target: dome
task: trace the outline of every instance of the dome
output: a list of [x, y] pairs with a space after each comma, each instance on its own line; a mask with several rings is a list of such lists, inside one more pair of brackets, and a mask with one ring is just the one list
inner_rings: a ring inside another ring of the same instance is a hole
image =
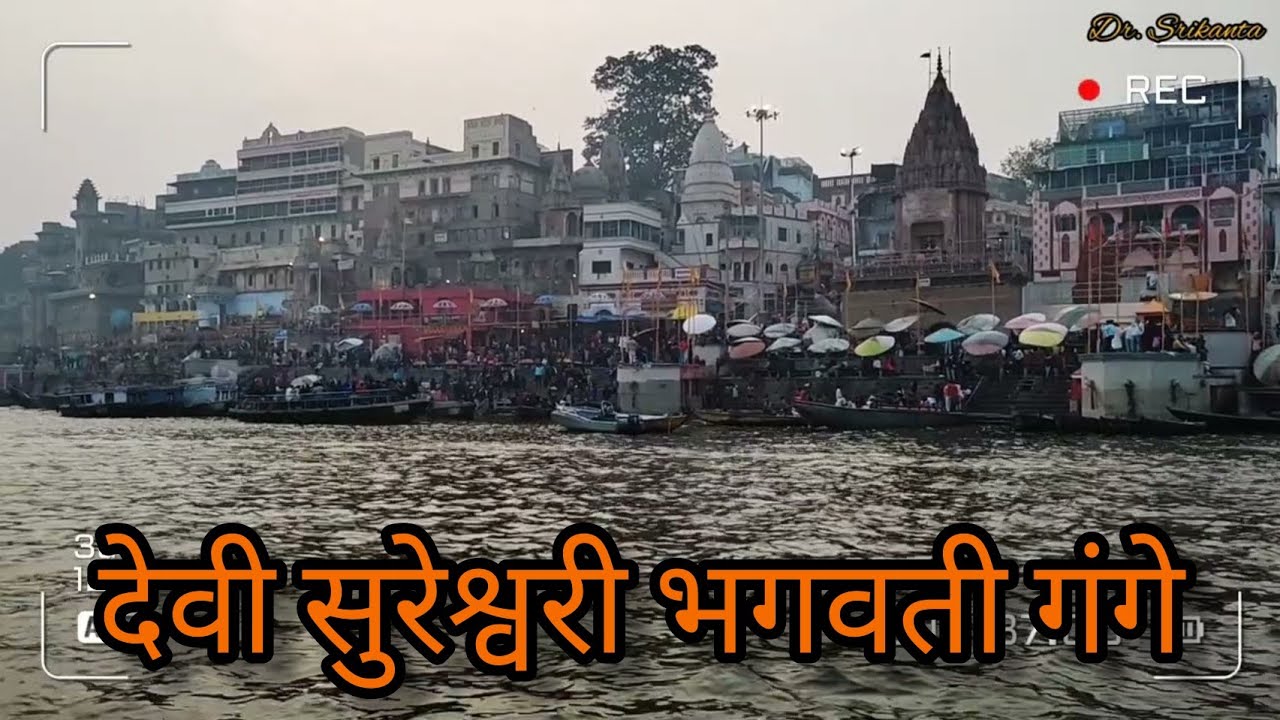
[[732, 171], [728, 162], [723, 134], [713, 121], [707, 121], [700, 129], [695, 139], [684, 178], [681, 200], [684, 204], [701, 202], [734, 203], [739, 198]]
[[608, 195], [609, 189], [608, 179], [600, 169], [592, 164], [588, 163], [574, 172], [571, 178], [571, 186], [574, 194], [582, 203], [596, 203], [605, 201]]

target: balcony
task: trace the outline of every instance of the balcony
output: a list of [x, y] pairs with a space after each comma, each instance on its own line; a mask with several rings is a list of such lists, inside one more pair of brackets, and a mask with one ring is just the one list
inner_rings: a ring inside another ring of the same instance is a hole
[[651, 268], [635, 270], [628, 270], [624, 272], [624, 282], [631, 284], [668, 284], [673, 286], [688, 284], [695, 281], [705, 283], [719, 283], [721, 279], [721, 271], [708, 266], [698, 267], [658, 268]]
[[1026, 259], [1015, 254], [992, 253], [988, 255], [967, 257], [935, 255], [892, 255], [869, 259], [850, 268], [850, 272], [855, 279], [877, 280], [898, 280], [920, 278], [971, 277], [975, 276], [988, 277], [993, 264], [1002, 277], [1026, 276], [1029, 265]]

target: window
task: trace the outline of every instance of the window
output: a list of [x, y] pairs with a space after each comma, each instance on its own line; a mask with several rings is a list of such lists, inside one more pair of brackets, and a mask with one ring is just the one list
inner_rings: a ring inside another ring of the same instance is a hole
[[420, 196], [425, 195], [426, 189], [426, 184], [424, 180], [418, 180], [417, 193]]
[[451, 178], [446, 177], [442, 179], [442, 192], [447, 194], [451, 193]]
[[492, 155], [497, 156], [500, 152], [500, 141], [492, 141]]
[[197, 258], [192, 258], [193, 265], [193, 269], [198, 269], [199, 267], [199, 259]]
[[1069, 236], [1063, 233], [1060, 240], [1060, 255], [1062, 266], [1069, 264], [1071, 251]]
[[380, 158], [375, 156], [372, 160], [372, 170], [380, 170]]
[[518, 157], [521, 153], [521, 144], [518, 142], [514, 142], [514, 155]]
[[232, 232], [230, 237], [230, 241], [232, 246], [236, 246], [238, 238], [237, 233]]
[[418, 244], [420, 247], [425, 246], [426, 242], [426, 232], [420, 232], [417, 234]]
[[352, 196], [350, 204], [350, 210], [354, 212], [360, 209], [360, 196]]
[[430, 178], [430, 194], [435, 195], [439, 193], [439, 178]]
[[399, 168], [399, 154], [392, 154], [392, 168]]
[[278, 230], [277, 239], [278, 244], [285, 244], [285, 229], [282, 228]]
[[787, 242], [787, 229], [784, 227], [778, 227], [777, 230], [777, 240], [779, 243], [783, 243]]
[[328, 238], [332, 240], [337, 238], [337, 234], [336, 229], [336, 225], [332, 224], [329, 227], [329, 233]]
[[493, 203], [492, 208], [493, 213], [492, 217], [497, 218], [500, 216], [500, 211], [498, 203]]
[[478, 219], [479, 217], [478, 209], [478, 205], [471, 205], [472, 217], [474, 219]]
[[254, 287], [255, 283], [255, 278], [253, 272], [248, 273], [247, 282], [248, 287]]
[[591, 265], [591, 270], [593, 274], [600, 275], [606, 275], [612, 273], [612, 266], [611, 261], [607, 260], [602, 261], [593, 261]]
[[704, 243], [706, 247], [712, 247], [714, 244], [714, 233], [705, 233]]
[[1224, 254], [1228, 253], [1228, 240], [1226, 231], [1224, 229], [1220, 229], [1218, 236], [1219, 253]]
[[471, 155], [472, 159], [479, 159], [479, 149], [480, 151], [479, 145], [471, 145]]
[[780, 264], [779, 270], [782, 275], [785, 276], [787, 275], [789, 269], [787, 263]]
[[752, 266], [752, 262], [743, 262], [743, 281], [750, 281], [753, 279]]
[[742, 266], [741, 262], [733, 262], [733, 281], [742, 281]]
[[265, 230], [259, 232], [259, 244], [265, 245], [266, 239], [266, 235]]
[[773, 274], [773, 267], [772, 263], [765, 263], [765, 275], [770, 278]]
[[275, 283], [275, 278], [274, 273], [268, 273], [267, 278], [267, 283], [269, 287], [274, 287]]

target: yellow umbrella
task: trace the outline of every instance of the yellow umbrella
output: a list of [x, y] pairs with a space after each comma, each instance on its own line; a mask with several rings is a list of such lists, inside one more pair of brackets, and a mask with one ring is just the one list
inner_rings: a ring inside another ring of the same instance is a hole
[[698, 314], [698, 309], [695, 305], [688, 303], [682, 303], [673, 310], [670, 317], [676, 320], [686, 320]]
[[1066, 327], [1058, 323], [1039, 323], [1031, 326], [1021, 332], [1018, 337], [1018, 342], [1023, 345], [1035, 347], [1048, 348], [1056, 347], [1063, 342], [1068, 332]]
[[860, 357], [875, 357], [886, 353], [894, 348], [896, 341], [894, 337], [885, 335], [871, 337], [858, 344], [854, 350], [855, 354]]

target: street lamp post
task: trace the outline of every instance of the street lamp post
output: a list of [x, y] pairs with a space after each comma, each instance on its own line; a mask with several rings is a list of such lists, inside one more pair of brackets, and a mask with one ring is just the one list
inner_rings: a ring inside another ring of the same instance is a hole
[[855, 263], [857, 258], [856, 237], [854, 226], [854, 218], [856, 205], [854, 191], [854, 168], [855, 158], [859, 156], [864, 152], [861, 146], [855, 146], [848, 148], [841, 148], [840, 153], [841, 157], [847, 158], [849, 162], [849, 182], [848, 205], [849, 213], [851, 242], [854, 246], [851, 249]]
[[777, 108], [766, 104], [762, 106], [754, 105], [747, 109], [746, 116], [757, 123], [759, 130], [759, 144], [758, 148], [759, 162], [759, 186], [757, 190], [758, 250], [756, 266], [757, 290], [760, 311], [763, 311], [764, 299], [763, 268], [764, 263], [765, 223], [763, 212], [763, 197], [765, 186], [764, 126], [766, 121], [777, 119], [780, 114]]

